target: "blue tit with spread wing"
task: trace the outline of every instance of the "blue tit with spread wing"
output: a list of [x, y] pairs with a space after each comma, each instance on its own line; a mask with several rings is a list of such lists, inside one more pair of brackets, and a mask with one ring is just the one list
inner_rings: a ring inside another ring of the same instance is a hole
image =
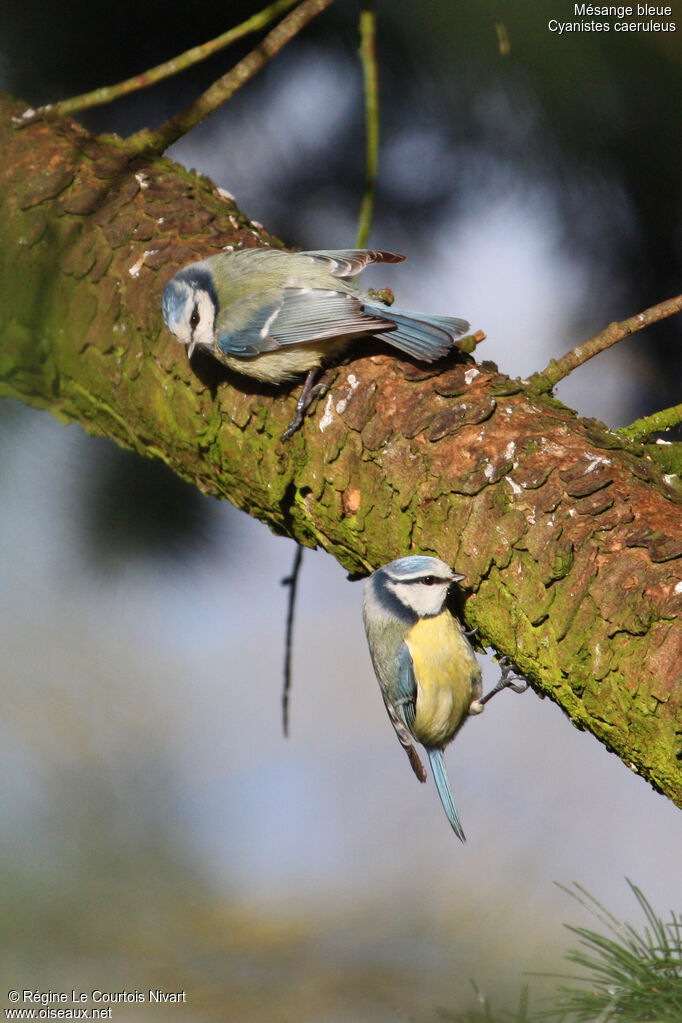
[[163, 316], [168, 327], [191, 355], [200, 346], [232, 370], [271, 384], [280, 384], [307, 372], [301, 414], [312, 389], [313, 374], [324, 364], [340, 356], [357, 336], [374, 336], [419, 361], [430, 363], [446, 355], [470, 326], [464, 319], [399, 310], [357, 290], [353, 278], [371, 263], [402, 263], [404, 256], [377, 250], [334, 250], [295, 252], [266, 248], [253, 248], [220, 253], [182, 268], [165, 286], [162, 303]]

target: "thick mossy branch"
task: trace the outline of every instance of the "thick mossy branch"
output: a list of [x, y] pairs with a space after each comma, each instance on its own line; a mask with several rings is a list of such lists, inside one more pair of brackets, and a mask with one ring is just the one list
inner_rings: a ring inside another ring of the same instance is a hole
[[210, 357], [189, 366], [184, 349], [164, 329], [159, 305], [162, 287], [179, 266], [227, 246], [275, 242], [255, 229], [209, 182], [162, 159], [135, 159], [116, 138], [95, 140], [70, 121], [38, 122], [17, 132], [11, 123], [23, 108], [6, 100], [0, 108], [0, 190], [1, 216], [0, 390], [166, 463], [205, 492], [224, 498], [306, 545], [321, 545], [357, 575], [412, 550], [436, 554], [466, 575], [466, 617], [485, 641], [510, 657], [538, 688], [561, 704], [579, 727], [588, 729], [654, 785], [682, 806], [682, 627], [682, 500], [644, 449], [486, 365], [453, 359], [437, 373], [387, 354], [377, 342], [358, 342], [354, 360], [334, 373], [331, 390], [288, 444], [277, 440], [291, 417], [296, 392], [266, 391], [241, 378], [227, 376]]

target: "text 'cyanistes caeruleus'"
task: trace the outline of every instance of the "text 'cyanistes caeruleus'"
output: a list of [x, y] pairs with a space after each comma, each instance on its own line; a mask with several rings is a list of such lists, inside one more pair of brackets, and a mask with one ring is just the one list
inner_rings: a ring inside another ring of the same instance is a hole
[[199, 345], [232, 370], [268, 383], [281, 383], [307, 371], [309, 375], [297, 410], [301, 415], [310, 399], [314, 371], [327, 361], [341, 354], [355, 335], [373, 335], [418, 360], [430, 363], [446, 355], [470, 325], [462, 319], [402, 311], [360, 293], [351, 279], [371, 263], [398, 263], [405, 257], [388, 252], [369, 250], [337, 250], [293, 253], [274, 249], [256, 248], [218, 254], [183, 268], [165, 286], [162, 305], [165, 322], [191, 355]]
[[364, 584], [363, 616], [373, 665], [392, 724], [418, 778], [425, 782], [426, 774], [412, 743], [416, 739], [426, 749], [442, 805], [455, 833], [464, 842], [464, 836], [450, 788], [443, 757], [443, 749], [454, 737], [469, 714], [484, 710], [481, 700], [482, 676], [474, 652], [463, 627], [447, 605], [448, 593], [452, 585], [465, 578], [456, 574], [441, 560], [426, 556], [407, 556], [387, 564], [373, 573]]

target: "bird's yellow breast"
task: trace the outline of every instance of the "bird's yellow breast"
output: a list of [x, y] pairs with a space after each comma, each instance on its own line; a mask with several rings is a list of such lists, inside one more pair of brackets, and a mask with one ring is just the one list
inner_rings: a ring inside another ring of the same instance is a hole
[[479, 695], [481, 674], [474, 654], [458, 622], [449, 612], [445, 611], [439, 616], [418, 620], [406, 634], [405, 641], [412, 658], [417, 685], [417, 692], [413, 733], [416, 739], [425, 745], [440, 747], [450, 740], [467, 714], [472, 698]]

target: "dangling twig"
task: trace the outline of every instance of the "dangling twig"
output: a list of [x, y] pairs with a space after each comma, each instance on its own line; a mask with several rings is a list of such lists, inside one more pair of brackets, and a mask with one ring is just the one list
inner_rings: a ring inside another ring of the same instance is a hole
[[293, 639], [293, 629], [297, 586], [304, 548], [297, 543], [295, 558], [290, 575], [281, 580], [281, 585], [289, 587], [289, 594], [286, 627], [285, 652], [282, 698], [282, 714], [283, 734], [288, 737], [288, 720], [289, 700], [291, 688], [291, 666]]

